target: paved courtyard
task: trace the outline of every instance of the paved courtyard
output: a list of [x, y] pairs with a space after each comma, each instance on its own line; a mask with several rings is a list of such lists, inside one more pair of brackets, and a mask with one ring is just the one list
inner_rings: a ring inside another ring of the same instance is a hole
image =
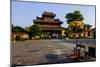
[[[49, 55], [52, 57], [56, 56], [56, 54], [59, 55], [59, 58], [57, 59], [62, 60], [66, 58], [66, 57], [72, 54], [73, 50], [73, 49], [75, 46], [76, 45], [72, 42], [71, 44], [69, 41], [61, 40], [28, 40], [24, 41], [12, 42], [11, 47], [11, 64], [20, 65], [30, 65], [43, 64], [48, 63], [50, 60], [48, 58]], [[54, 56], [51, 55], [55, 54]], [[55, 59], [54, 57], [53, 59]]]

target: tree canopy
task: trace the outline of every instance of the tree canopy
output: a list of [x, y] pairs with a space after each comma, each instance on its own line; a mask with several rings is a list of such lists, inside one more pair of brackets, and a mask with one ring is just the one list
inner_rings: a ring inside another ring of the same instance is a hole
[[78, 35], [76, 34], [83, 32], [83, 28], [84, 24], [83, 22], [84, 18], [80, 11], [73, 11], [75, 12], [70, 12], [66, 14], [65, 18], [67, 19], [67, 24], [69, 24], [68, 28], [68, 32], [67, 32], [68, 34], [70, 30], [70, 33], [76, 33], [75, 37], [76, 36]]
[[29, 27], [29, 33], [30, 31], [31, 35], [36, 36], [36, 35], [40, 35], [41, 32], [40, 29], [39, 25], [33, 25]]
[[14, 26], [12, 23], [12, 32], [25, 32], [25, 31], [22, 27], [18, 26]]
[[81, 11], [76, 11], [68, 13], [67, 13], [65, 17], [67, 20], [68, 25], [70, 22], [77, 21], [83, 21], [84, 20], [83, 15], [79, 12]]

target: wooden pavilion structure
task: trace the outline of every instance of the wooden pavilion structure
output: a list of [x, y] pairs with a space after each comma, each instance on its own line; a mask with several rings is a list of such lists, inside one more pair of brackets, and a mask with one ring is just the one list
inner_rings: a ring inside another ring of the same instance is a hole
[[60, 38], [64, 33], [64, 28], [61, 27], [61, 25], [63, 22], [58, 19], [55, 19], [56, 16], [57, 15], [52, 12], [46, 12], [45, 10], [42, 14], [42, 17], [35, 17], [37, 18], [33, 20], [34, 24], [35, 24], [39, 25], [42, 32], [42, 36], [48, 38]]

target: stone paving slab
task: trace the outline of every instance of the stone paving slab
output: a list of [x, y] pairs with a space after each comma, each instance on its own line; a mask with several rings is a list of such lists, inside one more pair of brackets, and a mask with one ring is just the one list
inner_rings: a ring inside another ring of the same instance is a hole
[[[65, 62], [72, 62], [68, 59], [67, 59], [68, 57], [67, 56], [71, 55], [73, 52], [73, 48], [75, 47], [75, 43], [73, 42], [76, 41], [72, 39], [68, 40], [59, 40], [61, 39], [57, 40], [55, 39], [52, 39], [48, 40], [30, 40], [22, 41], [12, 42], [11, 47], [11, 64], [14, 65], [12, 64], [19, 65], [33, 65], [42, 64], [49, 63], [53, 63], [58, 62], [56, 63]], [[94, 44], [95, 40], [92, 40], [93, 41]], [[56, 58], [57, 59], [52, 59], [52, 58]], [[86, 41], [92, 41], [90, 40], [88, 40]], [[85, 42], [84, 39], [83, 41]]]
[[[37, 64], [47, 63], [49, 61], [44, 57], [48, 54], [53, 54], [57, 53], [58, 50], [58, 54], [69, 55], [72, 53], [73, 46], [74, 47], [76, 46], [74, 44], [66, 43], [61, 40], [26, 40], [28, 41], [24, 41], [12, 42], [11, 47], [11, 64], [20, 65], [30, 65], [34, 64], [32, 65]], [[66, 57], [61, 56], [60, 58], [62, 59]]]

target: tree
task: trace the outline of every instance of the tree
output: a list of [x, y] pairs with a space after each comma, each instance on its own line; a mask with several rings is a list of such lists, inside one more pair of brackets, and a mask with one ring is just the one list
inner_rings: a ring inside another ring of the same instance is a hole
[[70, 22], [75, 21], [82, 21], [82, 23], [84, 19], [82, 13], [81, 15], [80, 11], [76, 11], [66, 14], [65, 18], [67, 18], [67, 23], [70, 24]]
[[15, 25], [11, 24], [11, 29], [13, 33], [14, 31], [14, 26]]
[[66, 37], [69, 37], [69, 35], [71, 32], [69, 28], [66, 28], [65, 31]]
[[32, 36], [40, 36], [41, 33], [39, 25], [33, 25], [29, 27], [29, 34]]
[[12, 26], [12, 32], [13, 32], [17, 33], [15, 39], [16, 40], [20, 40], [21, 38], [20, 39], [20, 34], [18, 33], [22, 32], [26, 32], [23, 28], [19, 26], [14, 26], [12, 23], [11, 28]]
[[82, 13], [81, 15], [80, 11], [76, 11], [68, 13], [67, 13], [65, 17], [67, 20], [67, 24], [69, 24], [69, 28], [73, 31], [74, 34], [75, 32], [77, 37], [77, 33], [82, 32], [84, 23], [83, 22], [84, 19]]
[[18, 26], [16, 26], [12, 25], [12, 32], [25, 32], [25, 31], [22, 27]]

